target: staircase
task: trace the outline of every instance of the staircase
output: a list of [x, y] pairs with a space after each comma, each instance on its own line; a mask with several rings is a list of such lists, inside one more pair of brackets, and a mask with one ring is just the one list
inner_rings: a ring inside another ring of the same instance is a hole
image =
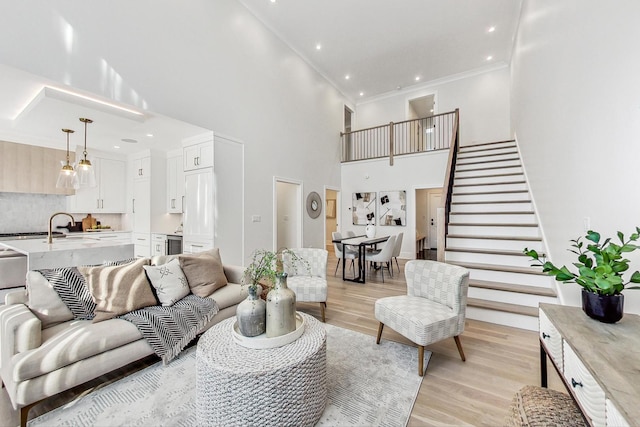
[[445, 255], [446, 262], [463, 266], [470, 270], [467, 317], [473, 319], [538, 331], [538, 306], [540, 302], [557, 303], [554, 279], [530, 265], [530, 260], [521, 252], [526, 246], [544, 254], [544, 246], [515, 141], [503, 141], [462, 147], [458, 151], [455, 169]]

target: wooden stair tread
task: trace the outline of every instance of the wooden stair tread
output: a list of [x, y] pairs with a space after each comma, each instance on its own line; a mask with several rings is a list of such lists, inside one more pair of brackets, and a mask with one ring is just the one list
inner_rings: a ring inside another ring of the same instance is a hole
[[449, 215], [530, 215], [536, 213], [533, 211], [486, 211], [482, 212], [478, 211], [470, 212], [455, 212], [451, 211]]
[[[503, 153], [487, 153], [479, 154], [475, 155], [475, 151], [458, 152], [458, 156], [457, 159], [467, 159], [478, 158], [491, 157], [503, 155], [518, 155], [517, 149], [512, 151], [508, 151]], [[503, 149], [507, 149], [512, 147], [503, 147]], [[462, 154], [463, 156], [459, 156]]]
[[448, 226], [467, 226], [488, 227], [538, 227], [538, 223], [456, 223], [450, 222]]
[[[455, 178], [456, 180], [467, 179], [491, 178], [522, 175], [523, 176], [524, 176], [524, 172], [513, 172], [511, 173], [494, 174], [484, 175], [462, 176], [458, 177], [457, 175]], [[460, 171], [463, 172], [465, 171]]]
[[524, 267], [510, 266], [490, 264], [485, 264], [473, 263], [454, 261], [448, 261], [448, 263], [464, 267], [470, 269], [496, 271], [512, 273], [524, 274], [539, 275], [547, 276], [547, 274], [542, 272], [540, 269], [533, 267]]
[[510, 181], [504, 182], [506, 181], [492, 182], [482, 183], [460, 184], [454, 184], [453, 187], [467, 187], [488, 186], [499, 185], [520, 184], [526, 184], [526, 181], [522, 180], [523, 181]]
[[[460, 252], [482, 254], [497, 255], [520, 256], [527, 256], [522, 251], [514, 250], [507, 250], [485, 249], [475, 248], [453, 247], [446, 247], [445, 252]], [[538, 252], [540, 257], [544, 257], [544, 253]]]
[[508, 143], [515, 143], [515, 142], [514, 138], [510, 140], [496, 141], [484, 143], [472, 144], [470, 145], [460, 146], [459, 151], [472, 148], [479, 147], [491, 146], [492, 145]]
[[478, 195], [499, 194], [503, 194], [524, 193], [528, 193], [528, 190], [505, 190], [501, 191], [495, 191], [473, 192], [465, 192], [463, 193], [459, 192], [455, 192], [451, 193], [452, 196], [469, 195]]
[[513, 304], [482, 300], [473, 298], [467, 298], [467, 306], [512, 313], [517, 314], [525, 315], [534, 317], [538, 317], [538, 308], [536, 307], [525, 306]]
[[513, 161], [518, 161], [521, 159], [518, 157], [514, 157], [512, 158], [501, 159], [493, 160], [488, 160], [472, 162], [456, 162], [456, 165], [459, 166], [468, 165], [483, 164], [500, 162]]
[[458, 151], [458, 155], [462, 154], [477, 153], [489, 152], [493, 151], [510, 149], [518, 147], [515, 144], [511, 145], [506, 145], [498, 147], [492, 147], [473, 149], [464, 149], [470, 147], [461, 147]]
[[469, 286], [478, 288], [503, 291], [525, 294], [550, 297], [557, 297], [557, 293], [553, 289], [549, 288], [534, 286], [495, 282], [469, 279]]
[[457, 169], [457, 164], [456, 166], [455, 173], [460, 172], [479, 171], [490, 170], [501, 169], [512, 168], [521, 167], [521, 163], [517, 165], [509, 165], [497, 166], [493, 166], [478, 168], [461, 169]]
[[517, 236], [484, 236], [452, 234], [449, 234], [445, 237], [450, 238], [475, 239], [496, 240], [504, 240], [525, 241], [542, 241], [541, 237]]
[[[452, 205], [459, 205], [480, 204], [495, 204], [516, 203], [530, 203], [533, 201], [529, 200], [521, 199], [523, 200], [511, 200], [489, 201], [477, 201], [455, 202], [451, 202]], [[473, 193], [476, 194], [478, 193]]]

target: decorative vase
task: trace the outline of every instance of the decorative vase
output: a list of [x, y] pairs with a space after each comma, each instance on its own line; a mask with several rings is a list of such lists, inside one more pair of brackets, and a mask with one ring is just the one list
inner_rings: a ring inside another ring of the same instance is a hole
[[371, 238], [375, 237], [376, 232], [376, 228], [375, 225], [371, 224], [367, 224], [367, 225], [365, 229], [365, 233], [367, 237], [367, 238]]
[[622, 294], [612, 295], [602, 295], [582, 289], [582, 307], [584, 312], [590, 317], [604, 323], [614, 323], [620, 320], [623, 316], [623, 309], [624, 297]]
[[266, 328], [266, 303], [261, 299], [257, 293], [258, 286], [250, 286], [248, 290], [249, 295], [245, 300], [239, 303], [236, 312], [237, 321], [240, 332], [243, 336], [252, 337], [257, 336], [264, 333]]
[[276, 281], [274, 286], [267, 295], [266, 306], [266, 335], [268, 338], [280, 336], [295, 331], [296, 327], [295, 311], [296, 301], [295, 292], [287, 287], [287, 273], [276, 273]]

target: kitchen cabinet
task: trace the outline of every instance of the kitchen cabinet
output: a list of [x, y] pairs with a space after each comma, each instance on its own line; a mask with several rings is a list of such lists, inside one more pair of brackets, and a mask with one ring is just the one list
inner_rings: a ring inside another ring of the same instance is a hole
[[151, 229], [151, 195], [149, 189], [149, 180], [134, 180], [133, 185], [132, 211], [133, 219], [133, 231], [137, 233], [150, 233]]
[[134, 244], [134, 258], [146, 258], [151, 256], [151, 243], [150, 234], [146, 233], [133, 233], [133, 239], [132, 243]]
[[201, 252], [213, 249], [213, 241], [205, 239], [200, 240], [198, 239], [191, 239], [187, 240], [183, 239], [183, 253], [188, 254], [198, 253]]
[[91, 212], [102, 213], [122, 213], [126, 212], [126, 199], [124, 190], [126, 187], [126, 165], [125, 161], [111, 158], [97, 156], [92, 159], [90, 159], [96, 175], [96, 186], [91, 188], [81, 188], [77, 190], [75, 196], [68, 197], [68, 210], [77, 213], [87, 213]]
[[151, 172], [151, 157], [144, 155], [144, 157], [136, 158], [133, 159], [131, 172], [134, 180], [149, 179]]
[[166, 234], [161, 234], [153, 233], [151, 236], [151, 256], [159, 256], [166, 255], [166, 242], [167, 238]]
[[185, 201], [183, 219], [183, 234], [185, 242], [195, 240], [213, 243], [214, 233], [214, 192], [213, 171], [212, 167], [200, 170], [185, 172]]
[[214, 152], [213, 133], [208, 133], [183, 141], [183, 171], [187, 171], [213, 167], [214, 161]]
[[185, 189], [183, 162], [183, 157], [181, 153], [180, 155], [172, 155], [167, 158], [167, 213], [182, 213], [183, 211], [184, 187]]

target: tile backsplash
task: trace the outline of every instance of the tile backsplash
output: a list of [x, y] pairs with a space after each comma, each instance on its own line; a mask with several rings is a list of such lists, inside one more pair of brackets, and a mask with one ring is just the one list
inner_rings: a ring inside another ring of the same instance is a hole
[[[49, 216], [56, 212], [66, 211], [66, 196], [59, 195], [19, 193], [0, 192], [0, 233], [27, 232], [35, 232], [48, 231]], [[122, 214], [91, 214], [104, 225], [109, 225], [116, 230], [121, 229]], [[66, 226], [70, 219], [63, 214], [54, 219], [53, 226]], [[87, 213], [73, 213], [74, 219], [79, 222], [85, 217]]]

